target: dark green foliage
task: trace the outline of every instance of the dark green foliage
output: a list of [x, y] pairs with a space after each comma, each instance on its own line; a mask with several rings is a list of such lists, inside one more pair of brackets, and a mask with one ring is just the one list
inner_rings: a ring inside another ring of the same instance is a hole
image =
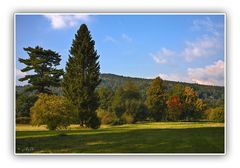
[[149, 110], [150, 114], [150, 116], [153, 120], [158, 121], [164, 120], [166, 115], [166, 96], [164, 88], [163, 80], [159, 77], [157, 77], [157, 78], [153, 80], [150, 86], [147, 91], [147, 95], [146, 104]]
[[92, 115], [89, 120], [89, 121], [86, 122], [86, 126], [93, 129], [98, 129], [100, 127], [101, 123], [100, 119], [96, 116], [98, 115]]
[[128, 115], [132, 117], [133, 118], [132, 123], [134, 123], [138, 121], [142, 121], [146, 120], [149, 114], [148, 111], [147, 107], [145, 106], [141, 100], [137, 99], [130, 99], [125, 101], [125, 115]]
[[[96, 87], [100, 84], [100, 66], [98, 61], [99, 57], [94, 47], [95, 43], [91, 36], [87, 27], [84, 23], [79, 29], [75, 35], [75, 39], [73, 40], [68, 61], [66, 65], [66, 72], [63, 79], [62, 86], [63, 91], [64, 95], [69, 100], [77, 107], [79, 115], [79, 122], [81, 126], [85, 126], [89, 127], [94, 126], [94, 128], [97, 128], [98, 122], [96, 118], [96, 110], [98, 106], [98, 97], [95, 91]], [[92, 121], [93, 123], [89, 123]]]
[[16, 115], [17, 119], [19, 117], [30, 117], [30, 108], [33, 106], [37, 99], [37, 96], [33, 94], [32, 95], [30, 94], [26, 94], [23, 93], [19, 95], [18, 93], [16, 96]]
[[136, 123], [134, 122], [145, 120], [147, 117], [148, 113], [147, 109], [143, 103], [141, 95], [137, 84], [131, 81], [127, 81], [123, 86], [118, 88], [113, 98], [112, 104], [112, 108], [118, 118], [119, 119], [115, 121], [115, 124], [132, 123]]
[[113, 90], [110, 88], [105, 87], [101, 87], [96, 91], [98, 91], [99, 101], [99, 108], [104, 110], [107, 111], [111, 111], [112, 97], [113, 99], [114, 94]]
[[51, 93], [51, 89], [50, 91], [49, 86], [58, 87], [60, 86], [60, 78], [63, 74], [63, 70], [61, 69], [57, 69], [56, 66], [58, 66], [61, 60], [60, 55], [54, 51], [50, 50], [46, 50], [38, 46], [34, 47], [36, 48], [29, 47], [23, 49], [28, 53], [29, 57], [28, 59], [19, 58], [19, 62], [20, 62], [26, 65], [27, 66], [20, 71], [25, 72], [33, 72], [33, 74], [28, 74], [24, 77], [19, 79], [19, 81], [28, 81], [28, 83], [32, 85], [27, 88], [28, 91], [36, 90], [39, 93]]
[[139, 100], [141, 98], [140, 91], [137, 84], [136, 83], [132, 81], [130, 81], [126, 82], [123, 86], [123, 98], [124, 100], [128, 99], [132, 99]]
[[150, 79], [137, 78], [131, 77], [127, 77], [111, 74], [102, 74], [100, 75], [101, 81], [99, 87], [108, 87], [113, 89], [111, 90], [116, 90], [117, 88], [122, 87], [128, 82], [132, 82], [136, 84], [137, 84], [138, 89], [141, 96], [144, 100], [146, 97], [146, 88], [150, 85], [151, 81]]
[[123, 92], [123, 88], [121, 87], [119, 87], [116, 91], [112, 101], [112, 110], [114, 111], [118, 118], [120, 118], [124, 112], [125, 111], [124, 106]]

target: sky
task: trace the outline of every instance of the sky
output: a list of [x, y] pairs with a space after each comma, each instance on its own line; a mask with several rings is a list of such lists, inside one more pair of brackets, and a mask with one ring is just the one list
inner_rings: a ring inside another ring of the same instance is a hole
[[87, 24], [93, 38], [97, 52], [100, 56], [99, 60], [101, 68], [101, 73], [109, 73], [126, 76], [152, 79], [158, 76], [165, 80], [177, 81], [202, 84], [224, 86], [224, 15], [190, 14], [115, 14], [104, 15], [84, 14], [46, 14], [28, 15], [18, 14], [16, 17], [15, 29], [16, 63], [16, 85], [24, 85], [28, 82], [21, 82], [17, 80], [30, 72], [20, 72], [25, 66], [18, 61], [18, 58], [28, 58], [27, 53], [22, 49], [25, 47], [34, 47], [38, 46], [56, 51], [60, 54], [62, 59], [59, 67], [64, 69], [69, 56], [69, 51], [74, 37], [81, 24]]

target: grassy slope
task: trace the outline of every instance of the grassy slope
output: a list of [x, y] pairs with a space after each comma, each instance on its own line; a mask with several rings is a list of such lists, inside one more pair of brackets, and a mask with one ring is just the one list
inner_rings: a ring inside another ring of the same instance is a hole
[[48, 131], [43, 127], [38, 128], [24, 125], [18, 125], [16, 135], [16, 153], [28, 153], [32, 152], [41, 153], [224, 153], [224, 129], [223, 124], [215, 123], [205, 123], [201, 122], [197, 123], [169, 122], [163, 122], [161, 123], [147, 123], [118, 126], [104, 126], [98, 130], [84, 129], [78, 128], [78, 126], [71, 126], [67, 132], [67, 136], [61, 136], [53, 131]]

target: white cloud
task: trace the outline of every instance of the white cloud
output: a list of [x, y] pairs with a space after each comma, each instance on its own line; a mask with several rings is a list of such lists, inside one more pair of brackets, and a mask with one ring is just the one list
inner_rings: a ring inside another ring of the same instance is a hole
[[19, 69], [16, 69], [16, 84], [19, 85], [17, 86], [22, 85], [20, 86], [25, 85], [29, 83], [27, 81], [21, 82], [17, 79], [24, 77], [26, 74], [27, 76], [27, 72], [23, 72]]
[[104, 41], [105, 42], [117, 43], [117, 40], [111, 36], [107, 36], [109, 35], [105, 36]]
[[123, 33], [121, 37], [126, 41], [128, 42], [132, 42], [133, 40], [131, 37], [124, 33]]
[[20, 78], [25, 76], [26, 75], [28, 74], [26, 72], [22, 72], [20, 69], [16, 69], [16, 77]]
[[223, 86], [224, 84], [224, 63], [222, 60], [218, 60], [211, 65], [199, 68], [188, 68], [186, 74], [174, 73], [170, 73], [168, 74], [164, 73], [160, 73], [158, 76], [165, 80], [175, 81], [179, 81], [184, 82], [201, 84], [206, 85], [214, 85]]
[[211, 20], [211, 18], [207, 17], [204, 19], [198, 20], [194, 20], [193, 23], [192, 29], [198, 31], [204, 31], [212, 33], [214, 36], [218, 36], [220, 35], [218, 30], [219, 28], [223, 28], [224, 26], [224, 25], [220, 23], [216, 23]]
[[44, 15], [44, 17], [46, 17], [51, 23], [52, 28], [56, 29], [60, 29], [68, 27], [72, 27], [76, 26], [79, 22], [86, 22], [90, 20], [90, 16], [88, 15], [62, 15], [54, 14], [52, 15]]
[[188, 62], [189, 62], [196, 58], [201, 57], [207, 57], [216, 55], [223, 47], [223, 45], [220, 40], [216, 37], [212, 36], [212, 37], [205, 35], [204, 36], [200, 38], [195, 41], [189, 42], [191, 41], [187, 41], [186, 44], [186, 46], [183, 51], [182, 54]]
[[159, 64], [163, 64], [167, 63], [167, 60], [165, 59], [159, 58], [161, 57], [153, 56], [154, 61]]
[[152, 53], [150, 53], [150, 54], [155, 62], [159, 64], [162, 64], [167, 63], [168, 58], [175, 55], [175, 52], [166, 48], [160, 48], [162, 49], [158, 52], [154, 54]]
[[204, 34], [199, 38], [193, 41], [188, 41], [186, 42], [186, 46], [183, 50], [182, 54], [188, 62], [189, 62], [196, 58], [214, 56], [222, 50], [224, 45], [223, 40], [223, 33], [221, 33], [223, 29], [223, 24], [221, 23], [216, 23], [212, 21], [209, 17], [204, 18], [206, 19], [198, 20], [194, 20], [193, 23], [192, 29], [196, 31], [200, 31]]
[[200, 84], [211, 85], [219, 85], [223, 86], [224, 84], [224, 63], [222, 60], [218, 60], [211, 65], [206, 66], [203, 68], [188, 68], [188, 76], [192, 82]]

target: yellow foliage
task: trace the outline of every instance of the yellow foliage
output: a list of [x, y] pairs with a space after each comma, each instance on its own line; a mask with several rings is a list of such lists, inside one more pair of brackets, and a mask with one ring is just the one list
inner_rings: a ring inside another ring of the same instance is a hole
[[39, 98], [31, 109], [31, 115], [32, 125], [40, 126], [41, 125], [46, 124], [49, 130], [54, 130], [58, 128], [65, 128], [70, 125], [70, 124], [75, 113], [74, 107], [71, 104], [65, 97], [61, 96], [52, 95], [44, 94], [39, 94], [38, 96]]

